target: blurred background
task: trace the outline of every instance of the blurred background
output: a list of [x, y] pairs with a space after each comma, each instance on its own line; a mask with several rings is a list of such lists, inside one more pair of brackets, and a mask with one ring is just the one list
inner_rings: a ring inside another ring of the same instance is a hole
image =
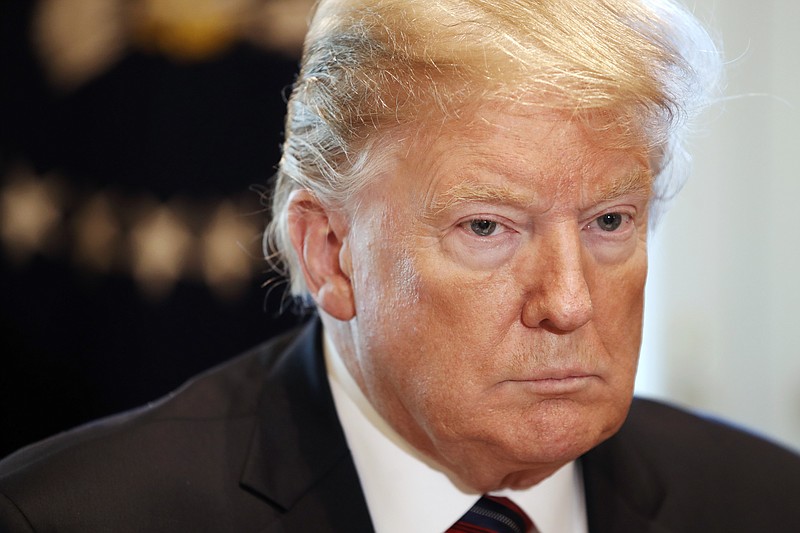
[[24, 444], [85, 421], [148, 402], [174, 389], [190, 376], [231, 357], [299, 321], [290, 314], [279, 315], [283, 286], [263, 286], [275, 278], [261, 257], [260, 234], [268, 219], [260, 198], [279, 158], [286, 90], [295, 76], [310, 0], [2, 0], [0, 8], [0, 305], [0, 457]]
[[638, 383], [639, 393], [668, 399], [738, 423], [800, 451], [800, 218], [800, 172], [797, 165], [800, 140], [800, 3], [789, 0], [691, 0], [695, 13], [719, 34], [728, 64], [725, 100], [709, 112], [692, 147], [695, 164], [691, 178], [658, 229], [650, 248], [651, 266], [646, 306], [645, 335]]
[[[0, 457], [27, 443], [91, 419], [142, 404], [177, 388], [184, 380], [297, 323], [299, 319], [281, 311], [283, 289], [260, 256], [260, 233], [268, 218], [260, 199], [278, 160], [286, 92], [295, 74], [310, 0], [3, 0], [0, 4], [0, 452]], [[639, 392], [726, 418], [800, 450], [800, 280], [800, 244], [794, 206], [800, 186], [794, 162], [800, 119], [796, 21], [800, 19], [800, 3], [696, 0], [693, 9], [721, 35], [729, 64], [727, 99], [710, 115], [703, 135], [694, 142], [695, 170], [687, 188], [663, 221], [653, 243]]]

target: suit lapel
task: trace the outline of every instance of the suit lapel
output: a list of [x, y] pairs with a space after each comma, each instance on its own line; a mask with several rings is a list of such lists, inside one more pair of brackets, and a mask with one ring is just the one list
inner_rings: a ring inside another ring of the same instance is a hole
[[657, 522], [657, 515], [665, 496], [664, 489], [658, 481], [658, 477], [643, 459], [623, 426], [619, 433], [587, 453], [581, 459], [586, 496], [589, 531], [593, 533], [609, 533], [623, 531], [634, 531], [644, 533], [667, 533], [671, 531]]
[[319, 320], [314, 320], [276, 360], [269, 369], [260, 404], [260, 421], [252, 437], [249, 454], [241, 479], [242, 486], [264, 498], [283, 512], [280, 519], [267, 531], [369, 531], [373, 530], [357, 474], [336, 413], [327, 379], [322, 352]]

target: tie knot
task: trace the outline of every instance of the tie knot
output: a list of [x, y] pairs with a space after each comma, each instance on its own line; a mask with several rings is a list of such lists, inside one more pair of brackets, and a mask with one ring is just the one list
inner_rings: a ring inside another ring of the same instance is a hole
[[508, 498], [485, 495], [455, 524], [446, 533], [533, 533], [537, 532], [529, 516]]

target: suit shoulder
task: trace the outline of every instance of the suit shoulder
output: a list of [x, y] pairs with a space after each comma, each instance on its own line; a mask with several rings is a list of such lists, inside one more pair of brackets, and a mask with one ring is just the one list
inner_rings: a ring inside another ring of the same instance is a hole
[[713, 418], [696, 415], [676, 407], [648, 400], [635, 400], [629, 416], [619, 435], [626, 447], [636, 447], [635, 451], [662, 482], [670, 495], [668, 500], [681, 498], [675, 494], [679, 489], [712, 506], [714, 501], [726, 506], [747, 505], [750, 514], [772, 511], [774, 515], [793, 514], [792, 524], [800, 525], [800, 511], [793, 510], [800, 495], [800, 455], [753, 433]]
[[24, 448], [0, 462], [0, 524], [6, 524], [15, 505], [30, 509], [40, 509], [33, 515], [65, 518], [71, 516], [70, 509], [85, 507], [87, 501], [113, 509], [122, 502], [158, 493], [164, 508], [184, 506], [189, 502], [200, 507], [217, 505], [213, 493], [223, 491], [223, 487], [238, 486], [239, 470], [246, 456], [257, 418], [259, 401], [272, 365], [294, 338], [293, 333], [272, 340], [190, 380], [176, 391], [157, 401], [137, 409], [90, 423]]
[[155, 425], [173, 422], [209, 421], [245, 417], [250, 415], [256, 408], [264, 376], [268, 371], [275, 358], [293, 338], [288, 334], [273, 339], [192, 378], [180, 387], [163, 398], [131, 410], [97, 420], [59, 434], [19, 450], [0, 462], [0, 477], [29, 463], [55, 456], [70, 449], [85, 446], [96, 446], [103, 442], [115, 440], [148, 425]]
[[697, 532], [716, 531], [799, 531], [800, 525], [800, 455], [752, 434], [719, 421], [695, 415], [675, 407], [656, 402], [637, 399], [633, 403], [627, 420], [618, 433], [585, 455], [583, 461], [589, 512], [596, 520], [613, 522], [619, 518], [609, 515], [608, 509], [594, 503], [592, 498], [605, 501], [600, 495], [613, 494], [671, 531]]
[[725, 467], [734, 460], [741, 466], [757, 462], [762, 469], [773, 465], [800, 472], [800, 455], [749, 431], [721, 420], [695, 414], [674, 406], [650, 400], [636, 399], [633, 403], [627, 420], [620, 432], [620, 437], [641, 443], [640, 449], [653, 450], [655, 455], [663, 454], [668, 457], [689, 459], [688, 455], [702, 461], [708, 468], [717, 465]]

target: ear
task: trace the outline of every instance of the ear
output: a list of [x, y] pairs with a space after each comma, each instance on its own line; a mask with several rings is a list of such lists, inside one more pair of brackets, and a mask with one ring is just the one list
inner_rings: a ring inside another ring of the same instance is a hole
[[306, 283], [313, 298], [319, 308], [338, 320], [347, 321], [355, 316], [355, 306], [350, 278], [350, 266], [349, 249], [346, 244], [346, 225], [342, 214], [330, 211], [322, 205], [312, 192], [304, 188], [293, 192], [290, 197], [288, 209], [289, 234], [294, 249], [301, 265]]

